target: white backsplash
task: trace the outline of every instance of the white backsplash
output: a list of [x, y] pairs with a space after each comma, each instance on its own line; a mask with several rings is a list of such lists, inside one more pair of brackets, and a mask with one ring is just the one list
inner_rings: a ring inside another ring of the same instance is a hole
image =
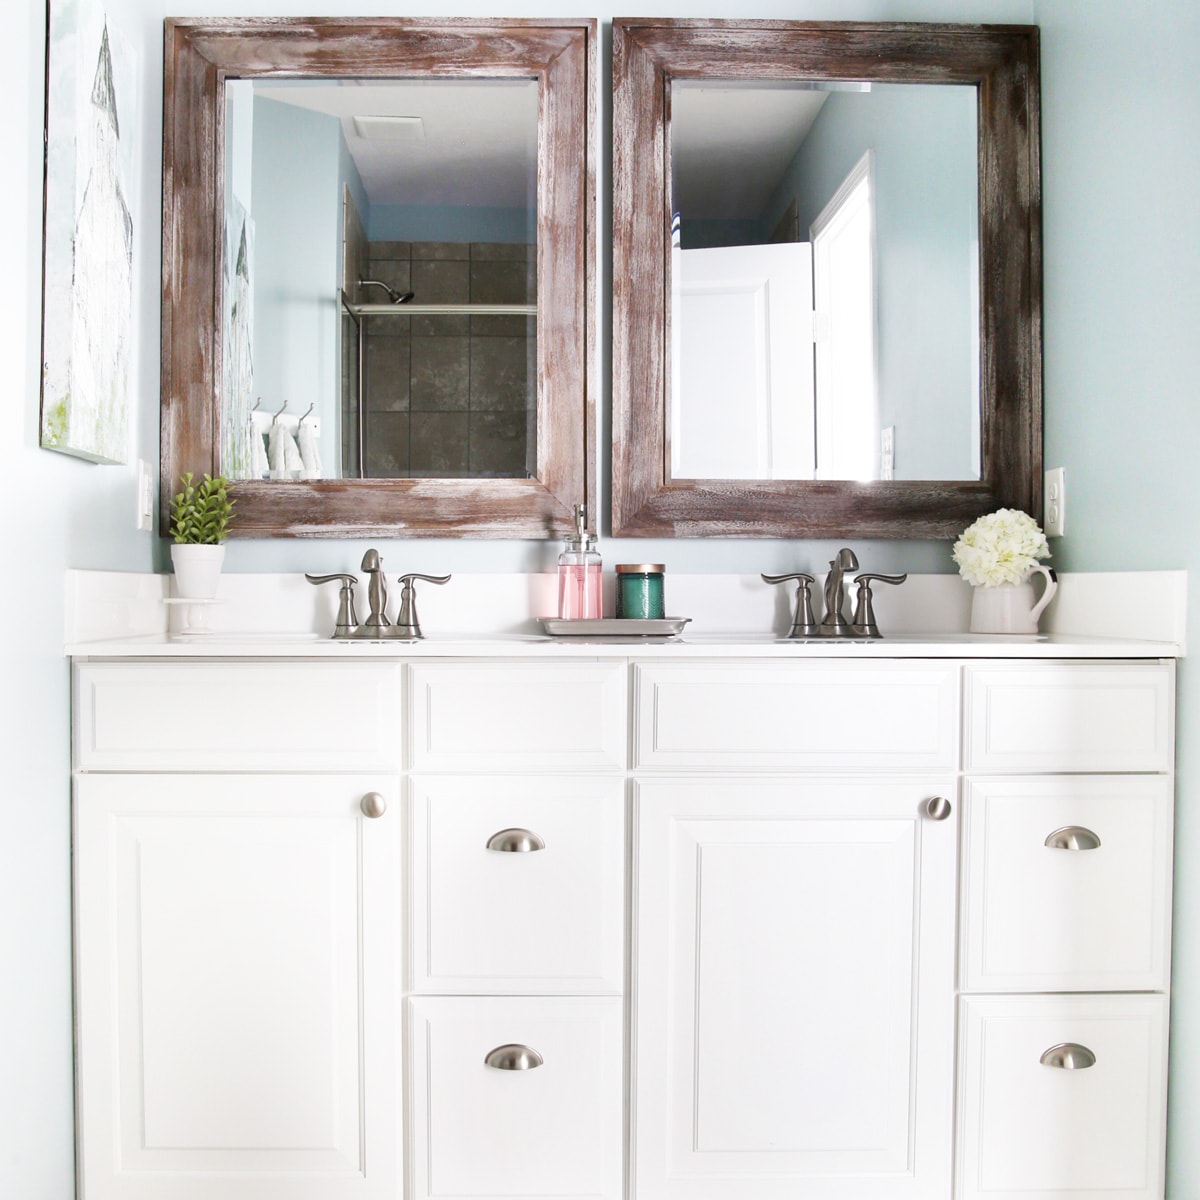
[[[1059, 591], [1040, 623], [1044, 633], [1146, 640], [1185, 644], [1187, 575], [1185, 571], [1059, 574]], [[538, 634], [537, 617], [556, 615], [557, 587], [555, 574], [457, 574], [444, 586], [417, 584], [417, 608], [424, 631], [436, 635], [506, 636]], [[69, 570], [66, 579], [66, 644], [71, 645], [172, 632], [178, 615], [161, 602], [171, 594], [171, 575]], [[311, 586], [301, 574], [225, 573], [208, 620], [215, 633], [330, 635], [337, 614], [338, 585]], [[708, 574], [667, 574], [666, 605], [668, 616], [691, 618], [688, 635], [781, 635], [790, 627], [795, 585], [766, 585], [758, 575]], [[901, 586], [878, 585], [874, 590], [876, 616], [884, 636], [965, 634], [969, 623], [971, 588], [956, 575], [913, 575]], [[360, 621], [367, 616], [366, 580], [361, 575], [355, 603]], [[394, 617], [401, 589], [389, 575], [389, 614]], [[606, 575], [605, 612], [614, 612], [612, 571]], [[820, 610], [821, 579], [813, 588], [814, 608]], [[847, 614], [852, 610], [853, 589], [848, 587]]]

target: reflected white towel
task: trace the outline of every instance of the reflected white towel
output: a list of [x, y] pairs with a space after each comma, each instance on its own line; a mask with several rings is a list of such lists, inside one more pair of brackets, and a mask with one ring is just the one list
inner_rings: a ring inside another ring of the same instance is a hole
[[292, 433], [278, 422], [270, 427], [268, 453], [270, 478], [282, 480], [298, 477], [302, 467], [299, 451]]
[[262, 433], [251, 420], [249, 433], [250, 445], [250, 472], [251, 478], [258, 479], [266, 478], [270, 471], [266, 447]]
[[302, 467], [302, 479], [318, 479], [322, 477], [322, 466], [316, 439], [312, 426], [301, 422], [298, 433], [299, 451]]

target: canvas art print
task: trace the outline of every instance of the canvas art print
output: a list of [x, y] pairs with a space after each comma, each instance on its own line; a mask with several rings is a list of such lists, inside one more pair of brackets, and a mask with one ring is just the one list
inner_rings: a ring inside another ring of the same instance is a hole
[[46, 195], [41, 446], [102, 463], [124, 463], [128, 456], [130, 357], [132, 335], [133, 223], [129, 204], [135, 91], [133, 65], [108, 24], [105, 10], [93, 0], [50, 0], [48, 46]]

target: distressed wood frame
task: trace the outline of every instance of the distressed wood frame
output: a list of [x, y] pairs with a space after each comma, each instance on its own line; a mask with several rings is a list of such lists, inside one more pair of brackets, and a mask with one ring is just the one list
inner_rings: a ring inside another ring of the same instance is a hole
[[231, 487], [238, 503], [234, 536], [385, 536], [531, 538], [562, 536], [573, 528], [572, 505], [585, 501], [593, 521], [596, 509], [595, 146], [597, 27], [595, 19], [525, 20], [371, 18], [167, 19], [164, 31], [163, 215], [160, 529], [166, 534], [169, 501], [181, 472], [219, 472], [221, 348], [220, 293], [223, 237], [224, 83], [230, 78], [425, 77], [533, 77], [539, 84], [538, 235], [537, 477], [525, 479], [457, 479], [238, 481]]
[[[945, 538], [956, 536], [972, 519], [1006, 505], [1040, 518], [1042, 503], [1042, 367], [1039, 37], [1037, 27], [619, 18], [613, 22], [613, 362], [612, 533], [645, 536]], [[821, 481], [671, 480], [668, 471], [670, 193], [670, 80], [707, 77], [725, 79], [843, 79], [888, 82], [969, 84], [977, 87], [980, 256], [981, 481]]]

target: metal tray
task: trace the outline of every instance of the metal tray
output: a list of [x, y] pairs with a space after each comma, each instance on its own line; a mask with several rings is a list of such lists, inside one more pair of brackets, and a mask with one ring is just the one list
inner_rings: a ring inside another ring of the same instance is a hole
[[583, 619], [541, 618], [540, 622], [546, 634], [553, 637], [582, 637], [645, 638], [652, 637], [665, 638], [678, 636], [691, 618], [675, 618], [657, 619], [615, 618]]

